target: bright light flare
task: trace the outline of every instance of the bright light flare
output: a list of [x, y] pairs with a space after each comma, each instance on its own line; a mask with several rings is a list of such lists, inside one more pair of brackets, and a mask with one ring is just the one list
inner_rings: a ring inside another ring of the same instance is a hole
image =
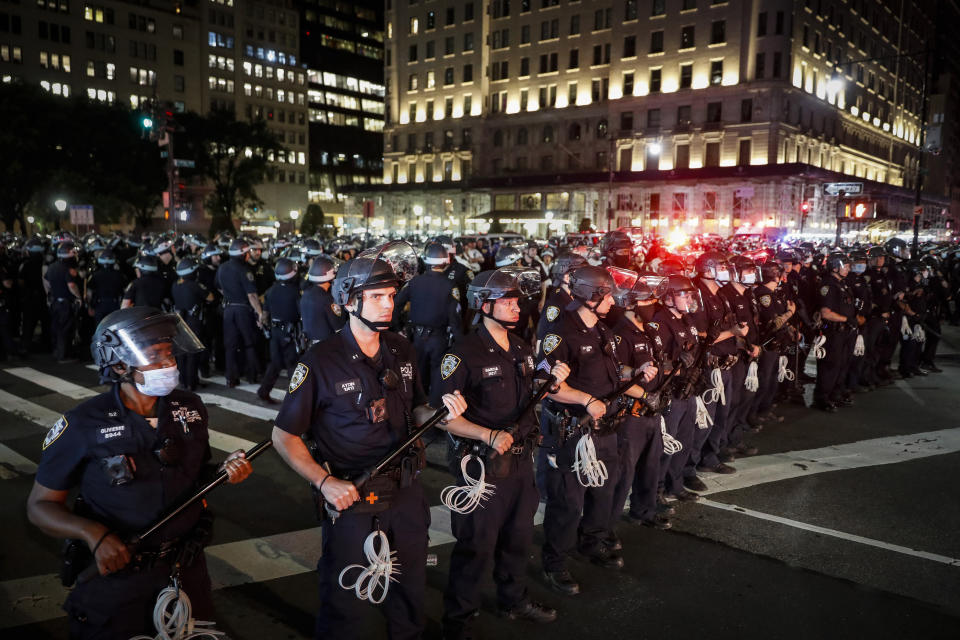
[[688, 235], [678, 228], [675, 228], [668, 233], [667, 240], [667, 246], [671, 249], [675, 249], [686, 244], [689, 238]]

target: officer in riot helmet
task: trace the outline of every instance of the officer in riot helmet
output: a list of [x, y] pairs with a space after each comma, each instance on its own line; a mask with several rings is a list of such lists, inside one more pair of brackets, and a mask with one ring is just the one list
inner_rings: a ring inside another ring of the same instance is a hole
[[306, 346], [325, 340], [342, 328], [346, 321], [346, 316], [341, 306], [334, 301], [330, 291], [331, 286], [339, 266], [339, 260], [326, 256], [319, 256], [313, 260], [306, 277], [307, 286], [303, 290], [300, 302], [301, 323]]

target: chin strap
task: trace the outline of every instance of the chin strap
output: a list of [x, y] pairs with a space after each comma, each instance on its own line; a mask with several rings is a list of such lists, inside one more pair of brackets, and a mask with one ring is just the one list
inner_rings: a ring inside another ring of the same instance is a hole
[[349, 311], [350, 315], [354, 316], [363, 323], [366, 327], [372, 331], [379, 332], [385, 331], [389, 329], [391, 325], [391, 322], [373, 322], [362, 317], [362, 310], [363, 302], [362, 291], [358, 302], [356, 311]]
[[488, 318], [495, 322], [508, 331], [516, 329], [517, 326], [519, 326], [519, 321], [517, 322], [509, 323], [494, 317], [492, 314], [487, 313], [483, 310], [481, 305], [480, 315], [486, 318]]

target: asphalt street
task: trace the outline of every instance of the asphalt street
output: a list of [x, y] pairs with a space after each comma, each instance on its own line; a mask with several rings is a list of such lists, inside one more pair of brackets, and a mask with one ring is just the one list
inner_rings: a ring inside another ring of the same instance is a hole
[[[739, 473], [729, 476], [703, 476], [711, 490], [700, 503], [679, 505], [672, 531], [655, 531], [623, 523], [618, 532], [623, 540], [625, 567], [614, 573], [576, 559], [570, 567], [584, 592], [568, 598], [547, 590], [539, 573], [539, 525], [528, 571], [530, 596], [559, 609], [559, 621], [541, 627], [496, 618], [493, 583], [488, 575], [480, 627], [489, 637], [571, 639], [613, 637], [806, 638], [958, 638], [960, 630], [960, 487], [953, 478], [960, 461], [960, 330], [947, 326], [938, 361], [943, 373], [912, 379], [856, 397], [855, 405], [830, 415], [793, 405], [778, 408], [787, 418], [751, 437], [761, 455], [733, 463]], [[218, 611], [217, 627], [236, 639], [310, 638], [318, 599], [314, 568], [321, 543], [307, 488], [271, 451], [256, 461], [254, 474], [245, 484], [218, 489], [208, 500], [217, 515], [214, 539], [207, 551]], [[26, 521], [24, 509], [45, 432], [63, 412], [105, 388], [96, 386], [96, 373], [82, 363], [58, 365], [45, 355], [0, 363], [0, 509], [3, 543], [0, 547], [0, 636], [7, 638], [66, 638], [66, 619], [60, 608], [66, 593], [57, 580], [59, 542], [41, 534]], [[215, 377], [201, 393], [209, 408], [215, 458], [268, 437], [275, 409], [261, 405], [250, 387], [229, 389]], [[437, 555], [437, 566], [428, 568], [427, 637], [438, 638], [452, 536], [438, 493], [451, 479], [442, 469], [442, 436], [430, 450], [431, 466], [422, 475], [432, 504], [431, 552]], [[371, 606], [371, 615], [358, 622], [365, 638], [385, 638], [380, 618]]]

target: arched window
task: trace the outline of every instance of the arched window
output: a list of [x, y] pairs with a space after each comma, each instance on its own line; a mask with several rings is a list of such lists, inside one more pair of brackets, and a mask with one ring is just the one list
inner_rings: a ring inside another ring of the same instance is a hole
[[552, 125], [546, 125], [543, 129], [543, 137], [542, 141], [545, 143], [552, 143], [554, 140], [554, 131]]
[[501, 130], [498, 129], [494, 131], [493, 142], [494, 147], [501, 147], [503, 143], [503, 134]]
[[517, 144], [522, 146], [528, 144], [528, 132], [526, 128], [520, 128], [517, 133]]
[[581, 125], [578, 123], [574, 123], [569, 126], [568, 135], [568, 139], [571, 141], [579, 141], [581, 138]]
[[602, 119], [598, 121], [596, 129], [596, 136], [598, 139], [602, 139], [606, 137], [608, 132], [608, 124], [606, 119]]

